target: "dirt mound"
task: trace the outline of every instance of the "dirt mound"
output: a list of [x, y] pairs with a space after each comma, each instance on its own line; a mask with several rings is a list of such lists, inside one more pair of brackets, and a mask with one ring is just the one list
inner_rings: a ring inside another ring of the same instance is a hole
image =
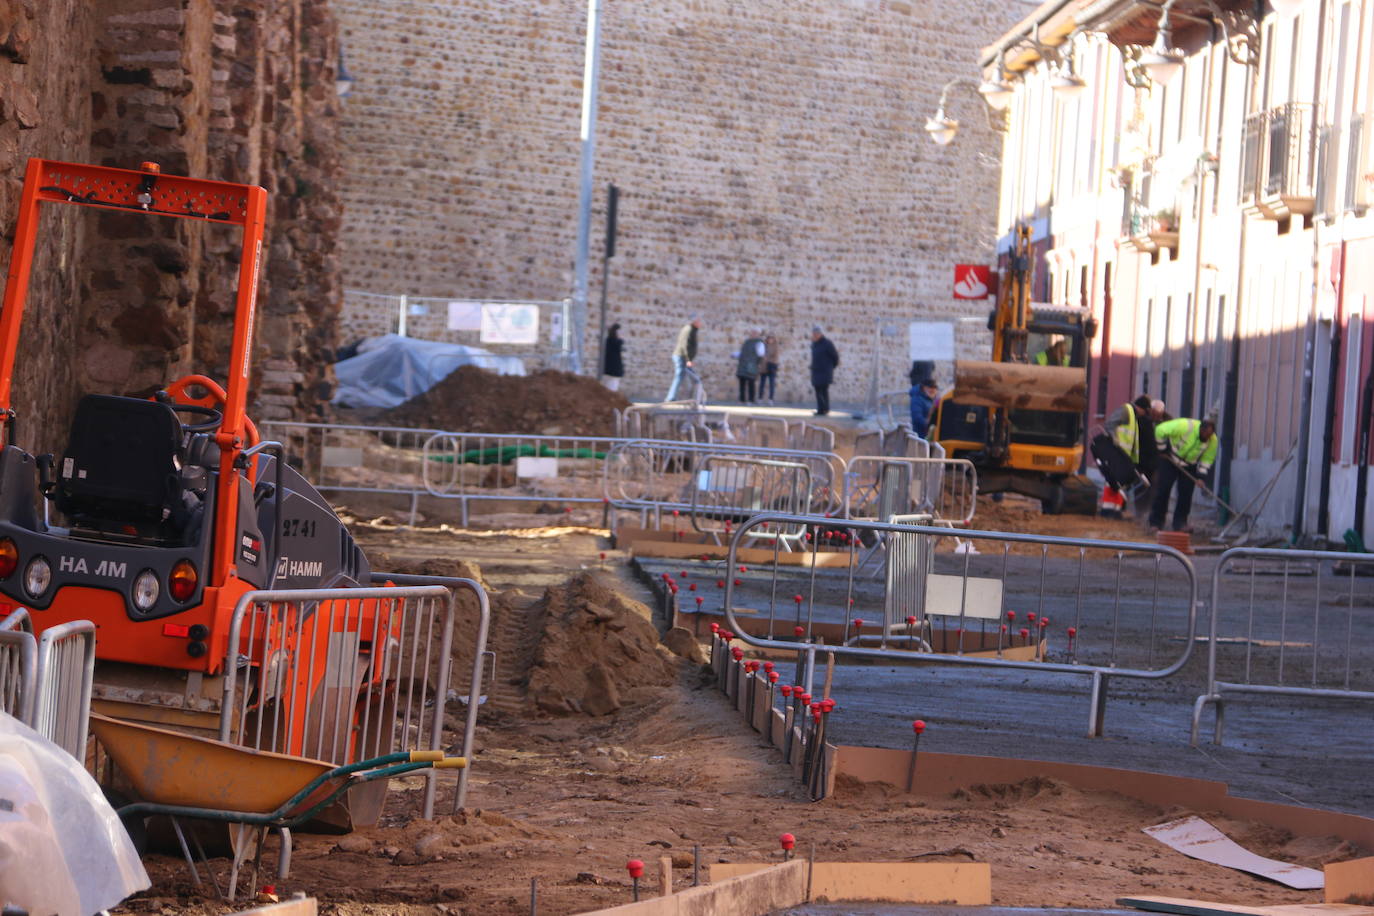
[[530, 667], [526, 697], [538, 710], [555, 715], [582, 713], [599, 716], [608, 714], [622, 707], [622, 695], [634, 688], [668, 686], [675, 681], [676, 665], [659, 645], [658, 635], [646, 607], [621, 593], [611, 574], [588, 570], [573, 577], [566, 584], [550, 587], [542, 600], [543, 632]]
[[461, 367], [430, 389], [383, 415], [388, 422], [400, 426], [438, 428], [447, 430], [500, 433], [536, 433], [550, 435], [611, 435], [614, 431], [614, 410], [629, 406], [630, 402], [617, 392], [611, 392], [594, 379], [556, 370], [542, 370], [528, 376], [504, 376], [472, 366]]

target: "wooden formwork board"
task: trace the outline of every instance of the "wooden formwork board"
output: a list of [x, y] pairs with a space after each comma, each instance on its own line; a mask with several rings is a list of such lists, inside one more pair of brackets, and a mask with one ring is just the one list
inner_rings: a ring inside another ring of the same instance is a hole
[[[810, 868], [810, 900], [814, 902], [939, 903], [958, 905], [991, 905], [991, 871], [987, 863], [816, 862]], [[708, 866], [710, 881], [716, 881], [755, 873], [770, 866], [764, 863], [719, 863]]]
[[[729, 552], [729, 546], [706, 541], [708, 537], [689, 530], [679, 539], [670, 531], [622, 527], [615, 530], [616, 549], [626, 550], [636, 556], [689, 559], [708, 558], [718, 560], [727, 559]], [[735, 555], [739, 562], [749, 564], [773, 564], [811, 568], [846, 568], [858, 562], [860, 555], [857, 551], [790, 551], [759, 548], [740, 548]]]

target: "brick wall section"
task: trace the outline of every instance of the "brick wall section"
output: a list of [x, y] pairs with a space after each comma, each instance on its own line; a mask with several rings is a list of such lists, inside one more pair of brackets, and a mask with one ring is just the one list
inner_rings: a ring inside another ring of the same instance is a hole
[[[630, 395], [662, 397], [668, 381], [668, 354], [677, 328], [695, 311], [705, 315], [701, 365], [714, 396], [734, 390], [732, 351], [757, 322], [785, 340], [781, 396], [809, 398], [806, 368], [809, 327], [821, 322], [843, 354], [834, 396], [857, 402], [867, 394], [876, 321], [901, 325], [901, 343], [888, 340], [880, 388], [905, 387], [905, 323], [917, 317], [985, 313], [984, 304], [963, 308], [950, 297], [953, 262], [992, 262], [999, 144], [971, 93], [956, 89], [949, 109], [964, 125], [951, 147], [936, 147], [922, 128], [946, 79], [975, 75], [976, 51], [1026, 12], [1020, 0], [675, 1], [650, 4], [611, 0], [603, 4], [603, 42], [589, 335], [595, 337], [605, 185], [613, 181], [621, 188], [620, 238], [611, 268], [610, 317], [623, 323]], [[389, 4], [335, 0], [349, 66], [358, 81], [344, 106], [344, 281], [347, 288], [430, 296], [561, 299], [571, 291], [585, 2], [576, 0], [477, 5], [435, 0]], [[957, 334], [965, 355], [985, 355], [989, 343], [980, 323], [966, 322]], [[349, 312], [343, 338], [366, 326]]]
[[[0, 0], [0, 233], [0, 261], [7, 262], [23, 165], [29, 156], [130, 167], [146, 160], [159, 162], [164, 172], [263, 185], [272, 193], [258, 312], [256, 366], [249, 410], [258, 418], [316, 415], [326, 395], [341, 290], [336, 252], [340, 203], [333, 189], [338, 163], [335, 147], [337, 31], [325, 0]], [[70, 409], [80, 391], [145, 394], [192, 370], [225, 378], [237, 271], [239, 233], [219, 227], [125, 213], [46, 207], [14, 389], [24, 444], [41, 449], [62, 449]]]

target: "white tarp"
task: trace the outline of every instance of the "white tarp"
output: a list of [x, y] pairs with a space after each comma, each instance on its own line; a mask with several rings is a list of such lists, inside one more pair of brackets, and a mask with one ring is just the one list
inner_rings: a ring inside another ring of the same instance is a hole
[[8, 714], [0, 713], [0, 902], [19, 906], [34, 914], [62, 916], [88, 916], [115, 905], [131, 894], [149, 887], [149, 879], [118, 816], [79, 761]]
[[524, 362], [518, 357], [493, 354], [481, 348], [457, 344], [422, 340], [391, 334], [366, 340], [359, 346], [357, 355], [336, 363], [335, 370], [339, 385], [333, 400], [335, 404], [352, 407], [394, 407], [427, 390], [461, 366], [472, 365], [504, 375], [525, 375]]

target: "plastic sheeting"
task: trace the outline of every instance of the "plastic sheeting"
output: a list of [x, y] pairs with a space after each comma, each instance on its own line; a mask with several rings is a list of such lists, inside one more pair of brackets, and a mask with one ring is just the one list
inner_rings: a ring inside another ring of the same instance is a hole
[[472, 365], [504, 375], [526, 375], [524, 364], [519, 357], [498, 355], [477, 347], [417, 339], [391, 334], [363, 341], [356, 355], [334, 364], [339, 385], [334, 400], [335, 404], [352, 407], [394, 407], [427, 390], [461, 366]]
[[117, 904], [131, 894], [150, 886], [149, 879], [118, 816], [105, 799], [100, 788], [76, 759], [8, 714], [0, 713], [0, 904], [11, 904], [43, 916], [88, 916]]

